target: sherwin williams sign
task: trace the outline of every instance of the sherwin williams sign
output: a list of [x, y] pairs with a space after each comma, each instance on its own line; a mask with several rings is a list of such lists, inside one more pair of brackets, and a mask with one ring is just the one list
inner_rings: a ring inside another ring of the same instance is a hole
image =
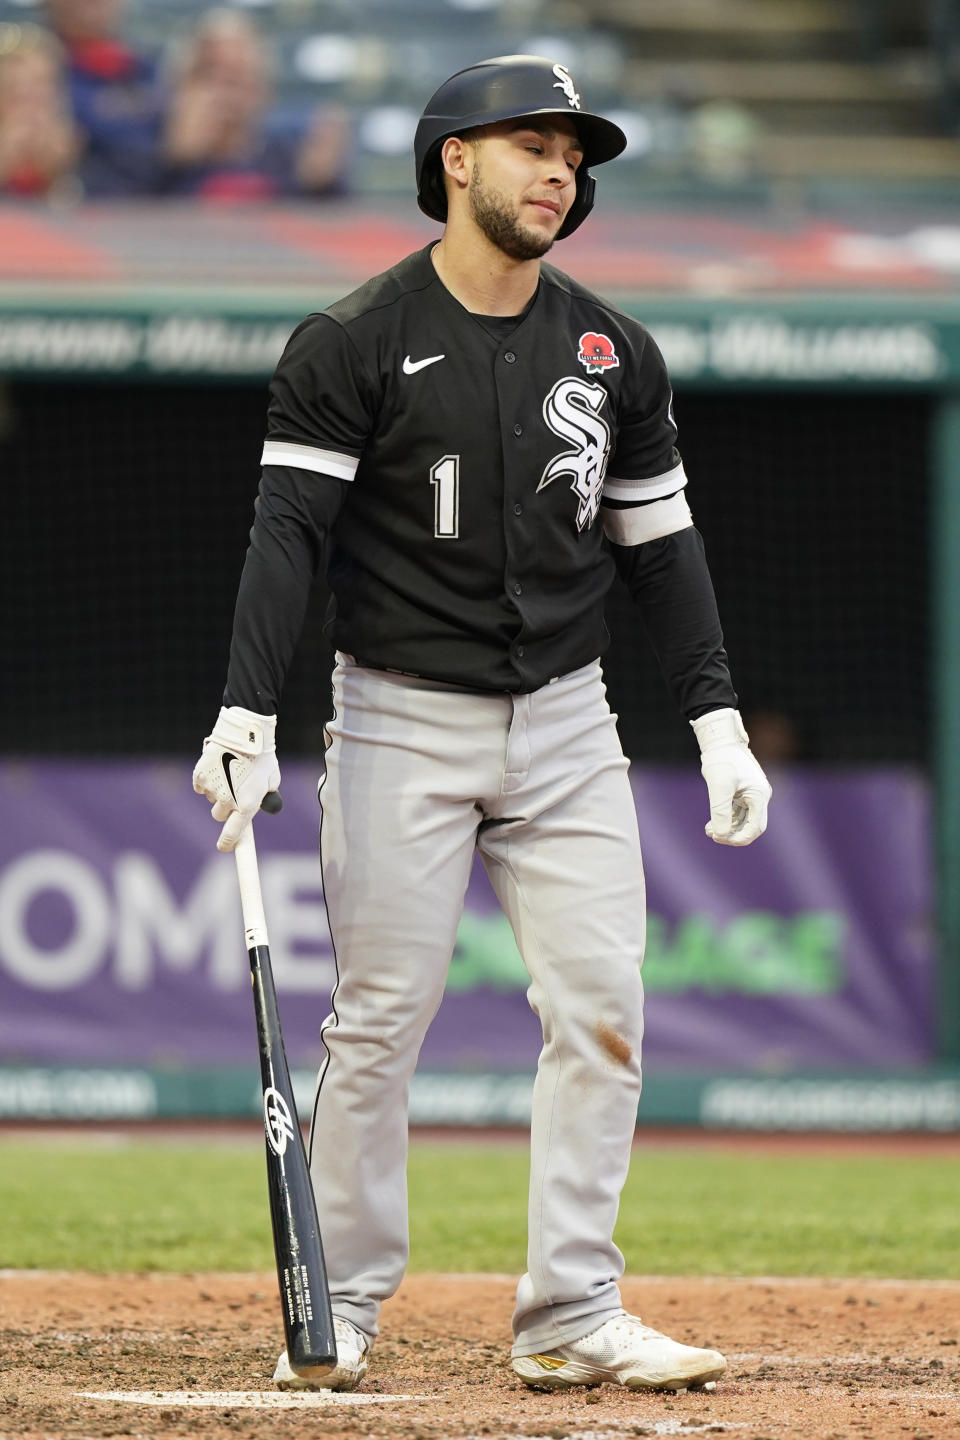
[[[934, 965], [928, 793], [918, 777], [901, 771], [776, 775], [770, 831], [743, 853], [714, 846], [703, 835], [707, 796], [693, 765], [688, 771], [632, 771], [645, 855], [650, 915], [647, 962], [647, 1069], [752, 1070], [765, 1074], [809, 1068], [920, 1064], [933, 1056]], [[216, 828], [190, 787], [189, 764], [7, 763], [0, 767], [0, 1064], [192, 1066], [247, 1065], [256, 1060], [249, 983], [233, 861], [215, 851]], [[257, 821], [264, 895], [288, 1049], [292, 1063], [311, 1067], [321, 1055], [319, 1032], [335, 977], [316, 856], [316, 772], [308, 765], [284, 766], [284, 812]], [[472, 878], [445, 999], [423, 1047], [423, 1069], [512, 1072], [533, 1069], [539, 1045], [538, 1026], [525, 1000], [526, 976], [509, 929], [478, 863]]]
[[[648, 300], [628, 307], [649, 324], [675, 381], [708, 379], [721, 384], [777, 383], [858, 386], [881, 383], [928, 387], [955, 373], [956, 325], [891, 317], [874, 303], [876, 313], [837, 320], [836, 314], [794, 313], [765, 305], [722, 313], [714, 303], [700, 307], [707, 313], [659, 318], [656, 305]], [[184, 376], [268, 380], [301, 313], [285, 318], [264, 305], [262, 314], [232, 313], [229, 302], [220, 313], [199, 313], [193, 297], [181, 313], [133, 313], [114, 302], [80, 311], [70, 306], [0, 308], [0, 363], [7, 375]], [[307, 294], [302, 301], [303, 314], [316, 304], [316, 294]]]

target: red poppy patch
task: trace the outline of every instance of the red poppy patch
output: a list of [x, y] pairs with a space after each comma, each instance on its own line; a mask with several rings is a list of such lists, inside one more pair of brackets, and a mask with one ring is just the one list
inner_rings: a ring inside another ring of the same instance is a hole
[[596, 374], [619, 367], [619, 361], [612, 342], [607, 335], [588, 332], [581, 335], [578, 344], [578, 360], [588, 374]]

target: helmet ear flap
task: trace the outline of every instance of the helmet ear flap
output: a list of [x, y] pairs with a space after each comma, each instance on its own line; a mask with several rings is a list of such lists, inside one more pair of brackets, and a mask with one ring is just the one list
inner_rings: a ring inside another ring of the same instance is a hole
[[557, 239], [565, 238], [572, 234], [587, 217], [593, 208], [596, 195], [596, 180], [582, 165], [577, 178], [577, 195], [557, 235]]
[[442, 141], [438, 141], [429, 151], [423, 165], [418, 196], [418, 203], [421, 210], [431, 218], [442, 223], [446, 223], [448, 206], [441, 159]]

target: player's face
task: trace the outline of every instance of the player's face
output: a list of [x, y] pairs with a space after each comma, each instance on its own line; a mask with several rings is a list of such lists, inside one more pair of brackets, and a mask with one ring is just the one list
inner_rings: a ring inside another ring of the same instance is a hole
[[576, 196], [576, 171], [584, 155], [573, 123], [564, 116], [548, 116], [504, 122], [484, 128], [473, 147], [473, 161], [469, 184], [469, 204], [474, 221], [491, 242], [514, 260], [537, 259], [550, 249]]

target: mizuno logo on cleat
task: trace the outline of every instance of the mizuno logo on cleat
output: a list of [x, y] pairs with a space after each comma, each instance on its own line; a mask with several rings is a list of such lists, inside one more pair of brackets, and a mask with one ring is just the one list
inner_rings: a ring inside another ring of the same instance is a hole
[[542, 1369], [547, 1370], [555, 1370], [564, 1366], [566, 1362], [562, 1359], [545, 1355], [534, 1355], [527, 1358]]

